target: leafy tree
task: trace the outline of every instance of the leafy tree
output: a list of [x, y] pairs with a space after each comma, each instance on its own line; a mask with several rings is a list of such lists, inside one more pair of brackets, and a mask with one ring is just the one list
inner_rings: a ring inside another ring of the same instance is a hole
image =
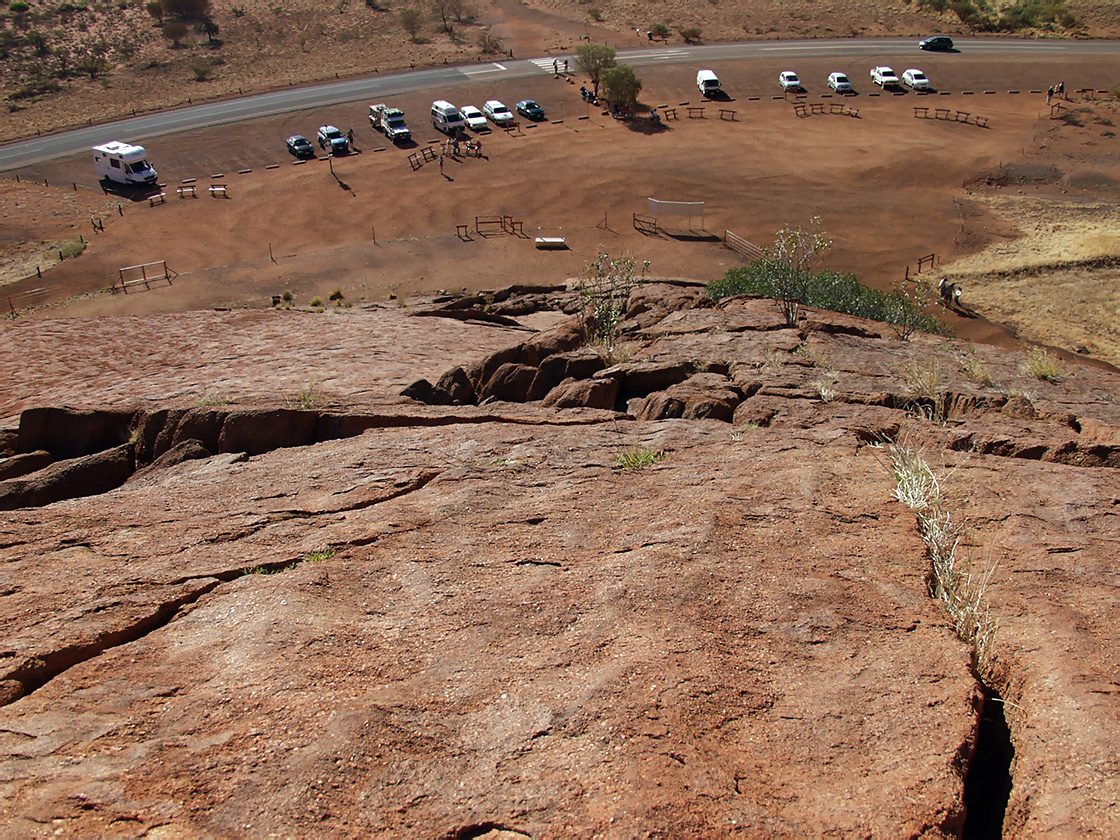
[[215, 43], [215, 37], [219, 34], [220, 30], [219, 26], [208, 13], [202, 19], [200, 25], [200, 30], [207, 35], [209, 45]]
[[188, 28], [186, 24], [180, 21], [175, 21], [164, 24], [161, 31], [164, 37], [173, 41], [173, 47], [178, 48], [182, 39], [188, 34]]
[[582, 44], [577, 49], [575, 60], [575, 67], [588, 76], [593, 86], [594, 92], [597, 97], [604, 70], [616, 66], [616, 53], [614, 48], [603, 44]]
[[145, 4], [145, 8], [149, 15], [161, 25], [164, 23], [164, 9], [161, 0], [151, 0]]
[[47, 39], [44, 33], [39, 30], [33, 29], [28, 32], [26, 37], [29, 45], [32, 47], [36, 55], [43, 56], [50, 52], [47, 43]]
[[414, 8], [406, 8], [400, 11], [400, 22], [403, 29], [409, 36], [412, 41], [415, 42], [422, 25], [422, 13], [418, 10]]
[[698, 26], [679, 29], [679, 34], [684, 41], [689, 44], [699, 43], [701, 39], [701, 30]]
[[662, 23], [652, 25], [649, 31], [654, 38], [664, 39], [668, 38], [670, 34], [670, 29], [666, 24]]
[[453, 18], [454, 14], [454, 0], [431, 0], [431, 6], [433, 17], [440, 22], [442, 30], [450, 36], [453, 34], [454, 26]]
[[210, 0], [161, 0], [165, 14], [180, 17], [185, 20], [200, 20], [210, 13]]
[[631, 106], [635, 105], [642, 88], [642, 81], [636, 75], [632, 66], [624, 64], [619, 64], [602, 71], [602, 82], [605, 98], [613, 104], [621, 104]]

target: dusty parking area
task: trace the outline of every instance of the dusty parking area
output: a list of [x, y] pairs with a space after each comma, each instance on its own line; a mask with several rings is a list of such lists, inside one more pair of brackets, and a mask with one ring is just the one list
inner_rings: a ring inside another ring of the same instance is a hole
[[[689, 119], [685, 108], [659, 133], [618, 123], [580, 101], [577, 83], [542, 77], [494, 84], [481, 83], [400, 97], [390, 104], [403, 106], [419, 146], [439, 138], [426, 115], [432, 98], [444, 95], [458, 104], [536, 97], [548, 111], [549, 121], [516, 132], [483, 134], [483, 158], [446, 159], [442, 176], [434, 161], [413, 172], [406, 157], [416, 148], [395, 148], [368, 127], [366, 101], [145, 141], [167, 187], [168, 203], [122, 202], [124, 215], [104, 210], [105, 227], [82, 256], [45, 273], [39, 312], [50, 316], [173, 311], [212, 306], [264, 306], [286, 289], [302, 304], [339, 290], [350, 301], [449, 289], [493, 288], [511, 282], [558, 282], [577, 275], [600, 249], [651, 260], [651, 274], [709, 281], [744, 260], [715, 241], [644, 235], [633, 229], [633, 214], [647, 212], [647, 198], [706, 202], [702, 229], [717, 236], [728, 229], [764, 246], [779, 227], [819, 217], [835, 243], [827, 265], [856, 272], [868, 284], [890, 288], [926, 253], [945, 264], [1015, 233], [983, 204], [969, 200], [962, 185], [1002, 164], [1036, 152], [1050, 124], [1042, 96], [1027, 93], [1062, 79], [1069, 89], [1104, 84], [1114, 69], [1102, 62], [1089, 71], [1048, 57], [968, 62], [957, 54], [884, 56], [899, 71], [918, 64], [948, 96], [873, 96], [868, 59], [759, 60], [715, 66], [732, 99], [706, 105], [703, 118]], [[790, 103], [774, 99], [778, 71], [795, 68], [819, 103], [829, 71], [847, 71], [860, 94], [843, 99], [860, 117], [828, 115], [798, 119]], [[293, 166], [282, 138], [297, 132], [313, 138], [317, 125], [328, 122], [354, 130], [360, 155]], [[644, 71], [643, 102], [654, 105], [699, 101], [693, 83], [696, 67], [682, 65]], [[174, 284], [127, 296], [100, 294], [123, 266], [163, 259], [180, 275]], [[91, 164], [84, 155], [32, 168], [22, 175], [91, 184]], [[457, 236], [458, 224], [473, 229], [475, 217], [501, 214], [522, 221], [526, 236]], [[991, 128], [914, 118], [914, 105], [941, 106], [988, 116]], [[536, 235], [564, 236], [568, 251], [538, 252], [531, 239]], [[963, 334], [985, 340], [1003, 332], [975, 320], [958, 325]], [[196, 177], [200, 197], [176, 199], [174, 187]], [[229, 199], [210, 199], [205, 187], [217, 179], [229, 185]], [[1094, 166], [1107, 168], [1107, 158], [1095, 149]], [[735, 110], [734, 120], [720, 119], [719, 109]]]

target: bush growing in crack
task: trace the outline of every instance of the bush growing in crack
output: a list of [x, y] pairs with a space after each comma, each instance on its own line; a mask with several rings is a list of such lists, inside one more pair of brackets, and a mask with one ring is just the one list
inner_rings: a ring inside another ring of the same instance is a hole
[[600, 252], [594, 262], [587, 265], [578, 282], [579, 310], [587, 344], [602, 346], [609, 361], [616, 352], [620, 334], [620, 326], [627, 310], [632, 290], [643, 282], [649, 267], [649, 261], [638, 262], [628, 253], [613, 259], [607, 252]]
[[994, 639], [999, 622], [992, 614], [986, 595], [997, 566], [992, 562], [981, 569], [975, 568], [970, 558], [961, 558], [959, 549], [965, 530], [962, 524], [954, 519], [947, 507], [942, 489], [942, 481], [924, 460], [920, 451], [901, 441], [895, 441], [886, 445], [895, 484], [894, 497], [913, 511], [918, 521], [919, 531], [926, 546], [930, 565], [927, 581], [931, 597], [941, 601], [953, 620], [956, 633], [972, 649], [974, 670], [981, 676], [990, 670]]

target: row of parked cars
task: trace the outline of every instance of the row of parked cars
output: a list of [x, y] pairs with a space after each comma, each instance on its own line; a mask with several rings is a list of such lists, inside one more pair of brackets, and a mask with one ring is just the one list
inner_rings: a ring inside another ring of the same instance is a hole
[[[933, 89], [929, 79], [920, 69], [910, 68], [904, 71], [901, 78], [888, 66], [883, 65], [873, 68], [870, 72], [871, 81], [883, 88], [890, 88], [904, 85], [916, 91], [927, 91]], [[856, 93], [849, 76], [842, 72], [832, 72], [827, 79], [828, 87], [838, 93], [845, 94]], [[797, 92], [804, 90], [801, 80], [794, 71], [784, 71], [779, 76], [779, 84], [783, 90]]]
[[[319, 128], [316, 136], [317, 142], [320, 148], [332, 155], [345, 154], [349, 152], [350, 144], [350, 139], [336, 127], [332, 125], [324, 125]], [[289, 137], [285, 140], [286, 147], [291, 154], [302, 159], [316, 157], [316, 149], [305, 136], [297, 134]]]
[[[489, 130], [490, 122], [499, 127], [513, 124], [516, 120], [515, 113], [499, 100], [493, 99], [485, 102], [481, 110], [472, 105], [464, 105], [458, 108], [447, 101], [439, 100], [433, 103], [431, 111], [433, 127], [449, 135], [466, 128], [476, 132]], [[539, 121], [545, 119], [545, 111], [535, 100], [524, 99], [516, 103], [516, 113], [528, 119]]]

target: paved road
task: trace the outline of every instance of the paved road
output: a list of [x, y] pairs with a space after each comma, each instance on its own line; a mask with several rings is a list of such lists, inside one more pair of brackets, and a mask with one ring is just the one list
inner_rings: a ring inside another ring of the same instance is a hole
[[[365, 100], [375, 100], [426, 89], [440, 89], [482, 80], [523, 78], [551, 71], [554, 57], [562, 64], [565, 55], [525, 60], [514, 60], [417, 71], [275, 91], [152, 114], [0, 146], [0, 172], [84, 151], [92, 145], [114, 139], [136, 142], [156, 136], [311, 108]], [[769, 56], [812, 57], [888, 54], [915, 51], [915, 38], [864, 40], [818, 40], [799, 42], [760, 42], [618, 50], [617, 59], [636, 67], [765, 58]], [[1097, 56], [1120, 57], [1120, 41], [1030, 41], [958, 39], [957, 48], [969, 57], [1013, 54], [1082, 57]]]

